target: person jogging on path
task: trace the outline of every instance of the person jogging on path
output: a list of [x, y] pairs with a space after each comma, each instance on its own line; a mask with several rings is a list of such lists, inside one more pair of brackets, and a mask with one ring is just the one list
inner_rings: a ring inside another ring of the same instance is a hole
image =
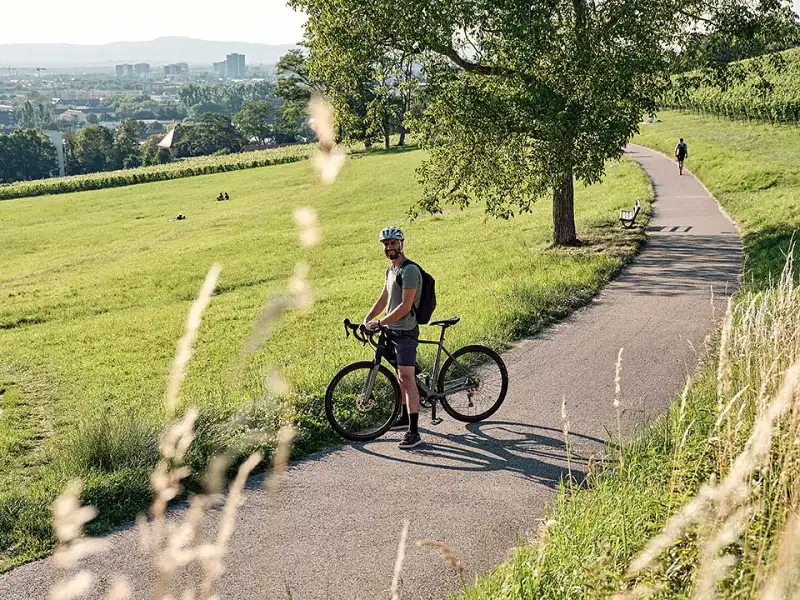
[[[404, 234], [400, 228], [391, 226], [385, 228], [380, 232], [379, 241], [383, 243], [385, 256], [392, 262], [387, 271], [383, 290], [364, 320], [364, 325], [371, 331], [383, 326], [390, 330], [388, 340], [395, 353], [397, 374], [404, 403], [402, 414], [392, 428], [408, 428], [399, 445], [400, 449], [410, 449], [420, 445], [422, 441], [418, 431], [418, 424], [420, 405], [420, 397], [415, 378], [416, 353], [419, 335], [419, 326], [412, 308], [418, 307], [422, 284], [422, 274], [416, 265], [407, 260], [403, 252], [404, 242]], [[386, 309], [385, 315], [379, 319], [374, 318]], [[398, 284], [398, 277], [401, 273], [402, 289]]]
[[682, 175], [683, 166], [685, 158], [688, 156], [688, 146], [681, 137], [675, 149], [675, 155], [678, 162], [679, 170], [679, 175]]

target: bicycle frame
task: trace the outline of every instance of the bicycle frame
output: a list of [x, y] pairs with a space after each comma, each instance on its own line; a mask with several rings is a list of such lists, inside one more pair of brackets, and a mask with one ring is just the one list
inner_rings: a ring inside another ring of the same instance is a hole
[[[420, 392], [420, 401], [430, 402], [432, 422], [438, 425], [442, 420], [436, 416], [436, 403], [448, 395], [471, 389], [472, 385], [466, 378], [458, 379], [441, 392], [436, 392], [435, 387], [439, 376], [442, 363], [442, 354], [455, 361], [456, 360], [444, 345], [445, 327], [442, 327], [438, 340], [419, 340], [419, 344], [433, 345], [437, 346], [433, 369], [429, 379], [430, 386], [418, 376], [421, 371], [418, 361], [415, 366], [415, 381]], [[388, 351], [388, 337], [386, 328], [381, 328], [378, 343], [374, 341], [372, 333], [370, 337], [358, 336], [359, 328], [345, 321], [345, 327], [353, 330], [357, 338], [364, 343], [368, 342], [376, 348], [375, 356], [372, 369], [365, 383], [361, 398], [366, 399], [370, 398], [379, 367]]]

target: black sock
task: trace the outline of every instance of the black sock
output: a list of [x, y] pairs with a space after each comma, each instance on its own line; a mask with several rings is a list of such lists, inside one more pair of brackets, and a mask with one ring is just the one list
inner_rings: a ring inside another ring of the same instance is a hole
[[419, 413], [412, 413], [409, 415], [410, 431], [413, 433], [418, 434], [418, 425]]
[[408, 419], [408, 411], [407, 406], [404, 402], [401, 407], [401, 418], [406, 419]]

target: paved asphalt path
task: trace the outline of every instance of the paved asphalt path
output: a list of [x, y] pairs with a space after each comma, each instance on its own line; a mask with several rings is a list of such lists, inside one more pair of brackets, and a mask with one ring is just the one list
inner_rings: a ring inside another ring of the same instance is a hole
[[[721, 213], [713, 199], [691, 175], [678, 176], [676, 163], [655, 152], [631, 145], [628, 154], [649, 172], [657, 196], [647, 244], [635, 261], [591, 303], [560, 324], [519, 343], [504, 355], [510, 373], [510, 390], [504, 406], [487, 422], [465, 425], [448, 418], [436, 428], [422, 415], [424, 446], [412, 452], [398, 450], [399, 432], [375, 442], [330, 450], [293, 465], [279, 501], [269, 498], [257, 477], [252, 480], [238, 517], [219, 597], [242, 600], [292, 597], [299, 600], [328, 598], [346, 600], [387, 598], [402, 519], [410, 519], [409, 547], [403, 568], [403, 599], [443, 598], [461, 584], [436, 551], [413, 543], [431, 537], [446, 543], [464, 564], [468, 581], [504, 560], [517, 541], [533, 533], [566, 468], [561, 418], [562, 397], [567, 399], [574, 469], [581, 473], [590, 454], [602, 454], [607, 430], [616, 430], [613, 408], [615, 361], [619, 347], [624, 347], [622, 381], [623, 428], [627, 436], [663, 412], [695, 367], [705, 339], [724, 310], [727, 295], [737, 287], [740, 270], [740, 238], [734, 225]], [[137, 592], [135, 598], [145, 598], [152, 572], [149, 563], [139, 555], [136, 532], [128, 527], [109, 536], [115, 551], [86, 562], [99, 576], [102, 590], [110, 573], [126, 573]], [[20, 567], [0, 578], [0, 599], [44, 598], [55, 575], [50, 559]], [[212, 529], [219, 516], [218, 511], [209, 518]]]

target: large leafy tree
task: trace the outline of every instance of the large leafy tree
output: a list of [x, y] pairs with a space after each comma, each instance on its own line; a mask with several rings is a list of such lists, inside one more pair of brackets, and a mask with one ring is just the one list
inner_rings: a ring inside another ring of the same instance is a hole
[[29, 129], [19, 129], [10, 135], [0, 134], [0, 183], [9, 183], [15, 181], [36, 179], [48, 177], [57, 167], [56, 150], [47, 137], [36, 131]]
[[246, 139], [234, 126], [230, 118], [224, 115], [213, 113], [205, 113], [196, 124], [187, 126], [187, 130], [176, 146], [180, 156], [198, 156], [225, 153], [239, 152]]
[[145, 127], [142, 123], [130, 118], [122, 121], [116, 132], [115, 139], [115, 146], [113, 156], [113, 167], [118, 169], [136, 167], [142, 165], [142, 154], [139, 146], [139, 142], [144, 132]]
[[505, 218], [530, 209], [536, 199], [551, 192], [553, 200], [553, 239], [561, 246], [578, 243], [574, 217], [574, 180], [589, 184], [601, 179], [607, 159], [621, 157], [625, 143], [636, 130], [644, 111], [654, 110], [676, 56], [699, 34], [754, 37], [769, 22], [785, 18], [780, 14], [786, 3], [778, 0], [552, 0], [542, 2], [498, 0], [338, 0], [291, 0], [290, 4], [309, 15], [305, 31], [312, 62], [320, 72], [358, 73], [366, 52], [412, 52], [422, 58], [427, 106], [418, 128], [431, 155], [420, 168], [425, 190], [421, 208], [438, 211], [446, 201], [463, 206], [474, 200], [483, 201], [489, 213]]
[[69, 136], [65, 139], [67, 150], [67, 162], [70, 174], [77, 174], [97, 172], [113, 168], [115, 155], [115, 142], [114, 133], [109, 129], [99, 125], [89, 125], [79, 130], [74, 136]]
[[278, 141], [294, 141], [300, 137], [310, 138], [313, 134], [307, 123], [308, 116], [306, 108], [312, 93], [317, 92], [324, 92], [324, 85], [309, 74], [307, 59], [302, 50], [293, 48], [281, 57], [276, 66], [277, 82], [274, 89], [274, 94], [280, 101], [274, 125], [274, 132]]
[[274, 119], [274, 111], [272, 106], [264, 100], [245, 101], [241, 111], [235, 114], [233, 120], [236, 126], [243, 135], [249, 140], [254, 140], [262, 144], [272, 135], [273, 128], [271, 124]]

